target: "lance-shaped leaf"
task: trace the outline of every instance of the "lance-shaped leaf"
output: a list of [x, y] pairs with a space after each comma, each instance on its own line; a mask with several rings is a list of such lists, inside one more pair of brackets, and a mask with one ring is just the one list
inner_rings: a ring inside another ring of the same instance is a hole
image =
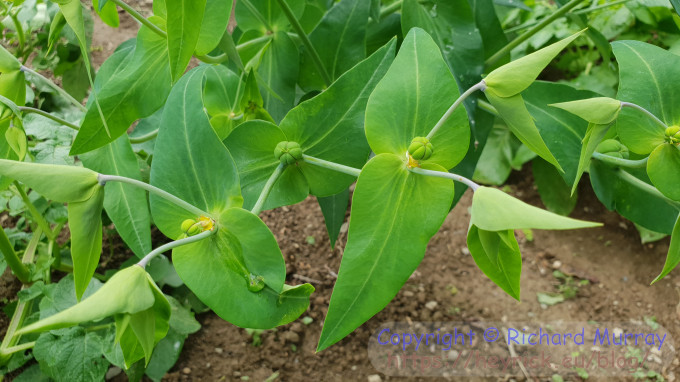
[[612, 124], [594, 124], [589, 124], [584, 138], [582, 144], [576, 176], [571, 191], [572, 195], [574, 194], [578, 186], [578, 184], [582, 175], [588, 168], [592, 157], [598, 146], [604, 139]]
[[300, 56], [296, 45], [286, 32], [281, 31], [274, 34], [272, 39], [263, 49], [257, 70], [260, 77], [260, 86], [265, 108], [278, 123], [294, 105], [296, 97], [296, 85], [298, 77]]
[[[622, 101], [631, 102], [643, 107], [669, 126], [680, 124], [680, 90], [676, 85], [677, 80], [680, 76], [680, 57], [661, 48], [641, 42], [633, 41], [619, 41], [612, 44], [614, 53], [619, 64], [619, 75], [620, 79], [617, 98]], [[626, 107], [621, 112], [617, 122], [617, 130], [620, 140], [633, 152], [644, 155], [648, 154], [665, 142], [664, 128], [639, 111]]]
[[[230, 207], [242, 205], [237, 169], [230, 154], [221, 142], [212, 128], [203, 107], [202, 95], [203, 78], [209, 67], [203, 66], [194, 69], [185, 75], [174, 87], [165, 106], [161, 122], [162, 127], [155, 145], [155, 153], [151, 168], [151, 184], [162, 189], [215, 216]], [[185, 219], [198, 219], [195, 215], [155, 195], [150, 196], [152, 215], [155, 223], [164, 234], [171, 238], [178, 238], [182, 233], [180, 226]]]
[[9, 178], [20, 181], [47, 198], [55, 201], [64, 202], [79, 202], [88, 200], [99, 186], [98, 181], [98, 173], [82, 167], [53, 165], [30, 163], [0, 159], [0, 174]]
[[[458, 87], [442, 56], [438, 46], [424, 30], [414, 27], [406, 37], [392, 66], [371, 95], [366, 110], [366, 136], [371, 148], [376, 154], [391, 153], [401, 157], [404, 156], [413, 138], [426, 136], [459, 96]], [[453, 114], [430, 140], [434, 148], [433, 156], [421, 163], [432, 163], [440, 165], [448, 170], [457, 164], [465, 155], [470, 141], [470, 130], [467, 115], [464, 108], [460, 107]]]
[[[243, 31], [256, 30], [264, 34], [268, 31], [284, 31], [288, 28], [289, 23], [277, 0], [251, 0], [247, 2], [236, 2], [235, 17], [238, 25]], [[303, 16], [306, 0], [285, 0], [298, 20]]]
[[651, 181], [664, 195], [673, 200], [680, 201], [680, 149], [674, 145], [667, 143], [659, 146], [650, 154], [647, 166], [647, 172]]
[[330, 240], [331, 248], [333, 248], [338, 237], [347, 211], [350, 196], [349, 189], [346, 190], [338, 194], [326, 197], [321, 197], [317, 198], [318, 203], [324, 217], [325, 223]]
[[[330, 78], [332, 82], [360, 61], [364, 59], [366, 55], [365, 43], [366, 39], [366, 29], [368, 22], [370, 6], [369, 0], [341, 0], [330, 9], [309, 36], [309, 38], [320, 57], [322, 64]], [[299, 82], [302, 88], [308, 91], [314, 89], [322, 89], [326, 87], [323, 78], [306, 50], [303, 46], [301, 54], [305, 56], [300, 65], [300, 78]]]
[[[183, 75], [193, 54], [199, 39], [200, 28], [206, 8], [206, 0], [166, 0], [167, 24], [167, 39], [171, 73], [174, 83]], [[222, 14], [221, 17], [226, 18], [226, 14]]]
[[520, 280], [522, 264], [522, 260], [518, 244], [513, 230], [489, 231], [481, 229], [473, 224], [470, 226], [467, 239], [468, 248], [475, 262], [482, 272], [497, 285], [512, 297], [520, 301]]
[[[354, 192], [348, 240], [317, 349], [320, 351], [339, 341], [382, 309], [391, 301], [422, 260], [429, 240], [439, 229], [448, 213], [454, 194], [453, 183], [447, 179], [423, 176], [408, 171], [403, 157], [390, 154], [380, 154], [366, 164], [360, 175]], [[447, 171], [441, 166], [431, 164], [422, 166], [437, 171]]]
[[562, 109], [576, 115], [590, 123], [597, 124], [608, 124], [616, 120], [621, 109], [621, 101], [606, 97], [598, 97], [594, 98], [551, 104], [550, 106]]
[[[88, 109], [72, 147], [71, 154], [75, 155], [84, 153], [106, 145], [125, 133], [132, 123], [138, 119], [150, 116], [164, 104], [172, 85], [166, 40], [145, 27], [141, 27], [137, 37], [134, 54], [124, 68], [114, 76], [96, 93], [111, 136], [107, 133], [96, 106], [91, 101], [88, 105]], [[153, 16], [154, 21], [158, 20]]]
[[285, 266], [282, 254], [272, 233], [261, 220], [250, 212], [239, 208], [230, 208], [219, 217], [217, 232], [209, 238], [177, 248], [173, 251], [173, 262], [179, 275], [188, 287], [219, 316], [235, 325], [248, 328], [269, 329], [293, 321], [308, 308], [310, 294], [315, 290], [311, 285], [305, 284], [293, 287], [284, 285], [285, 275]]
[[488, 88], [493, 90], [494, 94], [500, 97], [510, 97], [518, 94], [530, 86], [547, 65], [567, 46], [575, 39], [581, 35], [584, 31], [582, 31], [528, 55], [504, 65], [494, 70], [487, 76], [484, 79]]
[[[334, 84], [321, 94], [300, 104], [287, 115], [279, 128], [273, 124], [262, 121], [249, 121], [236, 128], [225, 141], [237, 164], [242, 182], [245, 208], [251, 208], [255, 203], [266, 182], [280, 162], [274, 155], [275, 146], [282, 141], [293, 141], [299, 143], [304, 154], [361, 169], [368, 157], [370, 149], [366, 142], [362, 123], [368, 97], [387, 70], [393, 59], [395, 42], [392, 41], [339, 78]], [[354, 181], [355, 177], [322, 168], [300, 161], [296, 166], [288, 166], [275, 184], [265, 204], [266, 209], [299, 202], [310, 192], [318, 196], [330, 196], [343, 191]]]
[[502, 231], [512, 229], [538, 229], [559, 230], [584, 228], [601, 226], [603, 224], [578, 220], [558, 215], [525, 203], [495, 188], [481, 187], [474, 192], [471, 210], [471, 224], [483, 230], [490, 231]]
[[196, 55], [205, 55], [209, 53], [217, 47], [222, 37], [225, 33], [230, 18], [226, 16], [231, 14], [232, 1], [228, 0], [207, 0], [205, 4], [205, 10], [201, 24], [198, 40], [195, 49]]
[[18, 70], [21, 68], [21, 64], [18, 59], [14, 57], [11, 53], [4, 48], [4, 46], [0, 46], [0, 73], [5, 73]]
[[102, 222], [101, 215], [105, 196], [104, 187], [98, 185], [89, 199], [78, 202], [69, 202], [67, 207], [68, 211], [69, 227], [71, 238], [71, 255], [73, 262], [73, 269], [76, 297], [80, 299], [88, 285], [97, 267], [102, 249]]
[[671, 238], [671, 242], [669, 248], [666, 260], [663, 268], [661, 272], [652, 282], [652, 284], [662, 279], [674, 269], [680, 262], [680, 215], [679, 215], [674, 227]]

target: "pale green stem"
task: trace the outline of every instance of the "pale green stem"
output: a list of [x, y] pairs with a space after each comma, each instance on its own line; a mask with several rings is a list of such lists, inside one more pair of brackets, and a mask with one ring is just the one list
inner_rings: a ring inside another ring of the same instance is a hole
[[[595, 7], [589, 8], [567, 13], [563, 17], [575, 15], [579, 15], [591, 13], [595, 11], [626, 3], [632, 0], [620, 0], [609, 3], [600, 5]], [[528, 23], [524, 24], [510, 28], [505, 31], [507, 33], [512, 33], [524, 29], [531, 27], [539, 23], [541, 21], [535, 21]]]
[[326, 86], [330, 86], [332, 80], [323, 63], [320, 57], [300, 23], [295, 16], [292, 10], [287, 4], [286, 0], [277, 0], [281, 8], [292, 26], [305, 46], [308, 54], [310, 55]]
[[500, 117], [499, 113], [495, 107], [489, 103], [481, 99], [477, 99], [477, 106], [481, 109], [485, 111], [498, 117]]
[[431, 130], [427, 137], [430, 140], [446, 122], [460, 105], [473, 93], [478, 90], [483, 91], [486, 89], [486, 84], [483, 80], [478, 83], [474, 85], [458, 97], [452, 105]]
[[35, 71], [27, 67], [22, 65], [20, 70], [26, 73], [28, 73], [36, 77], [37, 77], [43, 81], [50, 87], [59, 93], [63, 97], [84, 112], [87, 111], [87, 108], [74, 98], [67, 92], [63, 89], [55, 84], [47, 78]]
[[200, 233], [199, 234], [165, 244], [153, 250], [136, 264], [143, 268], [156, 256], [174, 248], [199, 241], [211, 236], [217, 232], [217, 228], [215, 227], [211, 230], [207, 230]]
[[99, 174], [98, 175], [99, 184], [104, 185], [110, 181], [120, 182], [130, 184], [143, 189], [165, 199], [178, 206], [198, 216], [204, 216], [209, 217], [208, 213], [173, 195], [163, 190], [149, 184], [130, 178], [119, 176]]
[[623, 170], [619, 169], [616, 172], [618, 177], [639, 189], [659, 198], [660, 198], [673, 205], [680, 207], [680, 202], [672, 200], [661, 193], [658, 189], [651, 185], [641, 180], [629, 173]]
[[36, 343], [35, 341], [31, 342], [30, 342], [15, 346], [5, 349], [3, 353], [6, 354], [12, 354], [17, 352], [24, 351], [30, 349], [34, 347]]
[[134, 18], [142, 24], [161, 36], [167, 37], [167, 33], [154, 24], [149, 20], [142, 15], [133, 8], [121, 0], [110, 0], [128, 13]]
[[646, 167], [649, 157], [639, 160], [630, 160], [611, 156], [598, 152], [596, 152], [591, 156], [595, 159], [607, 163], [621, 167], [634, 168], [642, 168]]
[[157, 137], [160, 129], [156, 129], [144, 135], [136, 137], [129, 137], [129, 139], [130, 143], [135, 144], [143, 143], [151, 140]]
[[251, 211], [253, 214], [258, 215], [262, 211], [264, 204], [270, 193], [276, 181], [283, 172], [286, 166], [282, 163], [279, 164], [266, 183], [259, 197]]
[[33, 113], [44, 117], [52, 120], [62, 125], [70, 128], [77, 131], [79, 130], [79, 126], [78, 126], [44, 111], [36, 108], [21, 106], [17, 108], [24, 113]]
[[303, 154], [303, 160], [308, 163], [321, 167], [340, 172], [349, 175], [357, 177], [361, 174], [361, 169], [358, 169], [340, 164], [309, 156]]
[[[250, 40], [236, 46], [237, 52], [240, 52], [248, 47], [272, 40], [274, 35], [272, 34], [268, 34], [251, 40]], [[211, 64], [220, 64], [227, 61], [229, 58], [225, 52], [216, 56], [210, 56], [206, 55], [196, 56], [196, 58], [203, 62]]]
[[48, 222], [44, 218], [38, 211], [31, 201], [21, 185], [21, 184], [16, 181], [13, 182], [21, 198], [35, 221], [49, 239], [54, 239], [52, 230]]
[[585, 0], [572, 0], [560, 8], [554, 13], [544, 19], [538, 24], [525, 33], [519, 36], [509, 43], [496, 53], [486, 60], [485, 65], [490, 66], [494, 64], [503, 57], [511, 52], [515, 48], [553, 22], [561, 17], [584, 1]]
[[402, 8], [403, 0], [398, 0], [382, 8], [380, 12], [380, 19], [382, 19], [389, 15], [398, 11]]
[[3, 254], [6, 262], [19, 280], [24, 284], [30, 283], [30, 272], [27, 267], [23, 264], [21, 260], [16, 253], [4, 229], [0, 226], [0, 250]]
[[669, 128], [668, 127], [667, 125], [652, 113], [643, 107], [633, 103], [627, 102], [623, 102], [622, 100], [621, 105], [623, 107], [627, 107], [635, 109], [641, 112], [646, 115], [657, 123], [657, 124], [665, 129]]
[[429, 176], [444, 178], [453, 180], [464, 184], [469, 187], [475, 192], [480, 186], [480, 185], [467, 178], [457, 174], [445, 172], [438, 171], [428, 170], [418, 167], [408, 169], [412, 172], [418, 174]]

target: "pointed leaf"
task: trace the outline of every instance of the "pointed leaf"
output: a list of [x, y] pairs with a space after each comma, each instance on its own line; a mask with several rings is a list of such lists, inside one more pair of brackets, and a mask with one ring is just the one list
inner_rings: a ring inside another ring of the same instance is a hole
[[[199, 38], [200, 28], [206, 8], [206, 0], [166, 0], [167, 22], [167, 32], [168, 50], [171, 74], [175, 83], [184, 73], [194, 52]], [[221, 17], [226, 18], [225, 14]]]
[[552, 104], [550, 106], [562, 109], [576, 115], [590, 123], [599, 124], [608, 124], [616, 120], [621, 109], [621, 101], [606, 97], [593, 98]]
[[99, 186], [97, 173], [85, 168], [73, 166], [64, 166], [40, 164], [22, 162], [0, 159], [0, 174], [21, 182], [25, 184], [47, 198], [55, 201], [64, 202], [77, 202], [84, 201], [90, 198]]
[[344, 190], [346, 191], [327, 197], [321, 197], [317, 198], [319, 204], [324, 217], [325, 223], [330, 240], [331, 248], [334, 248], [335, 244], [340, 232], [341, 227], [344, 222], [349, 202], [349, 189]]
[[[403, 158], [413, 138], [427, 135], [459, 96], [458, 88], [436, 44], [426, 32], [418, 28], [413, 28], [406, 37], [392, 66], [371, 95], [366, 111], [366, 136], [371, 147], [376, 154], [391, 153]], [[422, 163], [434, 163], [440, 165], [448, 170], [457, 164], [465, 155], [470, 139], [470, 131], [467, 115], [464, 108], [458, 108], [430, 141], [434, 147], [434, 152], [429, 160]]]
[[91, 197], [87, 200], [79, 202], [68, 202], [68, 212], [69, 228], [71, 236], [71, 255], [73, 263], [73, 270], [75, 285], [76, 297], [80, 299], [88, 285], [98, 265], [102, 249], [102, 220], [101, 216], [104, 200], [104, 187], [98, 186]]
[[93, 0], [93, 7], [100, 17], [103, 22], [109, 26], [116, 28], [118, 27], [120, 22], [119, 17], [115, 3], [104, 0]]
[[674, 269], [680, 261], [680, 215], [679, 215], [672, 234], [669, 249], [665, 263], [663, 269], [659, 275], [652, 281], [652, 284], [662, 279]]
[[[15, 71], [13, 72], [6, 72], [0, 75], [0, 94], [5, 98], [0, 106], [0, 119], [4, 119], [12, 115], [20, 115], [14, 105], [19, 106], [25, 105], [26, 99], [26, 86], [25, 75], [23, 71]], [[8, 99], [11, 103], [7, 102]]]
[[520, 301], [520, 279], [522, 264], [522, 260], [518, 244], [515, 238], [513, 230], [505, 230], [496, 232], [488, 231], [479, 228], [473, 224], [469, 230], [467, 240], [468, 247], [475, 262], [482, 272], [497, 285], [512, 297]]
[[586, 134], [583, 140], [576, 177], [572, 187], [572, 193], [573, 195], [577, 188], [582, 175], [589, 167], [592, 155], [596, 150], [598, 146], [604, 139], [612, 124], [605, 124], [601, 125], [597, 124], [589, 124]]
[[471, 223], [481, 229], [488, 231], [499, 231], [513, 229], [542, 229], [557, 230], [593, 227], [601, 226], [603, 224], [578, 220], [560, 216], [525, 203], [495, 188], [481, 187], [474, 192], [471, 210]]
[[[263, 34], [269, 31], [276, 31], [285, 30], [289, 26], [289, 22], [277, 1], [278, 0], [250, 0], [242, 2], [236, 2], [235, 17], [239, 28], [244, 31], [257, 30]], [[286, 0], [286, 2], [293, 12], [298, 21], [304, 13], [306, 0]]]
[[298, 78], [299, 66], [299, 53], [296, 45], [286, 32], [277, 32], [264, 49], [260, 63], [257, 70], [261, 78], [260, 84], [265, 108], [278, 123], [294, 105], [296, 96], [296, 83]]
[[[391, 301], [422, 260], [429, 240], [439, 229], [448, 213], [454, 193], [453, 183], [446, 179], [422, 176], [408, 171], [402, 157], [391, 154], [379, 154], [365, 165], [358, 180], [354, 194], [348, 240], [317, 349], [320, 351], [339, 341], [382, 309]], [[445, 171], [442, 167], [435, 165], [424, 165], [434, 170]]]
[[14, 71], [18, 71], [21, 67], [20, 61], [16, 58], [8, 51], [3, 47], [5, 46], [0, 46], [0, 73], [5, 73]]
[[647, 166], [647, 172], [652, 182], [664, 195], [673, 200], [680, 201], [680, 149], [672, 144], [663, 144], [658, 147], [650, 154]]

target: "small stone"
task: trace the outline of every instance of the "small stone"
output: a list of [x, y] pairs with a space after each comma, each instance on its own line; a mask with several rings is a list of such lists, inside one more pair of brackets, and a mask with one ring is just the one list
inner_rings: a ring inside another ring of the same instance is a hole
[[352, 371], [356, 371], [357, 370], [357, 366], [355, 365], [354, 364], [351, 368]]
[[617, 306], [619, 303], [617, 300], [614, 300], [613, 303], [613, 305]]
[[461, 253], [466, 256], [470, 255], [470, 252], [468, 248], [466, 247], [462, 247], [461, 249]]
[[297, 323], [292, 324], [290, 330], [293, 332], [298, 333], [302, 333], [304, 329], [302, 324], [298, 322], [295, 322]]
[[554, 269], [558, 269], [562, 266], [562, 262], [558, 260], [555, 260], [552, 264], [552, 268]]
[[108, 380], [112, 379], [121, 374], [122, 370], [121, 368], [114, 366], [110, 368], [109, 369], [105, 375], [105, 379]]
[[372, 375], [369, 375], [368, 378], [368, 382], [382, 382], [382, 380], [380, 376], [376, 374]]
[[283, 340], [284, 338], [287, 342], [294, 343], [298, 343], [300, 340], [300, 336], [296, 333], [292, 331], [288, 331], [283, 333]]
[[217, 354], [221, 354], [223, 353], [223, 349], [218, 347], [217, 346], [214, 350]]
[[348, 230], [348, 222], [344, 222], [341, 226], [340, 229], [340, 233], [346, 233]]
[[404, 297], [406, 297], [410, 298], [414, 296], [414, 293], [411, 291], [404, 291], [403, 293]]
[[188, 367], [186, 367], [182, 369], [182, 373], [186, 374], [190, 374], [191, 373], [191, 369]]
[[430, 301], [425, 304], [425, 306], [426, 308], [433, 311], [434, 310], [435, 310], [438, 305], [438, 302], [436, 301]]

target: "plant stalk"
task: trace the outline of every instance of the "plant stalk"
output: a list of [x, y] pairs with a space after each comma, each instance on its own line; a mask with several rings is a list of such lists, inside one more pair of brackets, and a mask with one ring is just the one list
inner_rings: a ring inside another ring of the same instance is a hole
[[306, 48], [308, 53], [311, 57], [324, 82], [327, 87], [331, 85], [332, 80], [323, 63], [319, 55], [299, 22], [285, 0], [277, 0], [281, 8]]
[[18, 191], [21, 198], [24, 203], [28, 209], [36, 223], [42, 230], [49, 239], [54, 239], [52, 230], [49, 224], [39, 212], [31, 201], [21, 185], [16, 180], [13, 183]]
[[649, 157], [639, 160], [631, 160], [620, 158], [615, 157], [607, 155], [598, 152], [594, 152], [592, 156], [594, 159], [599, 160], [606, 163], [621, 167], [634, 168], [642, 168], [646, 167]]
[[[597, 6], [579, 10], [577, 11], [567, 13], [562, 17], [581, 15], [591, 13], [595, 11], [611, 7], [629, 2], [630, 0], [619, 0]], [[510, 28], [505, 31], [507, 33], [512, 33], [524, 29], [531, 27], [539, 23], [541, 21], [535, 21], [520, 25]]]
[[523, 34], [519, 36], [505, 46], [485, 61], [486, 66], [490, 66], [494, 64], [503, 57], [511, 52], [515, 48], [527, 40], [554, 21], [560, 18], [577, 6], [581, 4], [585, 0], [572, 0], [560, 8], [554, 13], [544, 19], [538, 24]]
[[27, 67], [22, 65], [20, 70], [24, 72], [28, 73], [36, 77], [37, 77], [43, 81], [50, 87], [59, 93], [59, 94], [81, 110], [81, 111], [86, 112], [87, 108], [80, 102], [73, 97], [67, 92], [42, 75], [35, 71]]
[[474, 85], [458, 97], [452, 105], [431, 130], [427, 137], [430, 140], [446, 122], [460, 105], [473, 93], [478, 90], [483, 91], [486, 89], [486, 84], [484, 80], [483, 80], [478, 83]]
[[180, 246], [196, 242], [211, 236], [217, 232], [217, 228], [213, 228], [212, 230], [207, 230], [202, 232], [197, 235], [174, 241], [165, 244], [153, 250], [136, 264], [144, 268], [155, 257], [167, 251]]
[[24, 113], [33, 113], [44, 117], [77, 131], [79, 130], [79, 126], [78, 126], [44, 111], [36, 108], [21, 106], [17, 108]]
[[167, 37], [167, 33], [154, 24], [142, 15], [129, 5], [124, 2], [125, 1], [119, 0], [110, 0], [121, 8], [142, 24], [147, 27], [154, 32], [160, 35], [160, 36]]
[[125, 183], [144, 189], [147, 191], [165, 199], [178, 206], [198, 216], [204, 216], [208, 217], [210, 214], [175, 196], [161, 189], [141, 181], [125, 177], [119, 176], [99, 174], [98, 177], [99, 182], [103, 187], [108, 181], [113, 181]]
[[621, 179], [641, 190], [664, 200], [670, 204], [680, 208], [680, 202], [672, 200], [664, 195], [655, 187], [641, 180], [629, 173], [619, 168], [616, 172], [617, 176]]
[[286, 166], [282, 163], [277, 166], [277, 167], [268, 180], [265, 185], [259, 197], [251, 211], [253, 214], [258, 215], [262, 211], [264, 204], [270, 193], [276, 181], [283, 172]]
[[12, 14], [10, 7], [3, 1], [0, 1], [0, 5], [4, 8], [8, 16], [12, 21], [16, 29], [19, 46], [18, 56], [22, 56], [25, 49], [25, 34], [22, 25], [18, 19], [16, 14]]
[[624, 107], [628, 107], [639, 111], [646, 115], [653, 120], [660, 126], [667, 130], [668, 126], [656, 116], [652, 113], [643, 107], [633, 103], [627, 102], [621, 102], [621, 106]]
[[402, 8], [403, 2], [403, 0], [398, 0], [382, 8], [381, 9], [380, 14], [380, 18], [381, 20], [388, 16], [389, 15], [398, 11]]
[[349, 175], [357, 177], [361, 174], [361, 169], [358, 169], [340, 164], [328, 161], [313, 157], [303, 154], [303, 158], [305, 162], [321, 167], [340, 172]]
[[439, 171], [427, 170], [419, 167], [415, 167], [408, 170], [412, 172], [423, 175], [444, 178], [453, 180], [464, 184], [469, 187], [474, 191], [475, 191], [481, 186], [469, 179], [457, 174]]
[[155, 130], [148, 133], [144, 135], [137, 137], [129, 137], [129, 140], [131, 144], [138, 144], [146, 142], [151, 140], [157, 137], [159, 132], [159, 129], [155, 129]]
[[14, 250], [4, 229], [5, 228], [0, 228], [0, 250], [3, 254], [6, 262], [19, 280], [24, 284], [30, 283], [30, 272], [26, 266], [23, 263]]

